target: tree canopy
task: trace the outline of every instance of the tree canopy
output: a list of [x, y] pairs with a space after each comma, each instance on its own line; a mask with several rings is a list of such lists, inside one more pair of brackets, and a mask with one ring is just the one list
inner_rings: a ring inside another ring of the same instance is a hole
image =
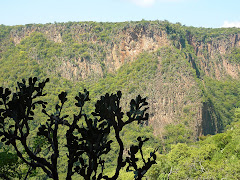
[[[62, 92], [58, 95], [59, 101], [55, 106], [55, 113], [49, 114], [46, 109], [48, 103], [41, 98], [46, 95], [44, 89], [49, 80], [39, 81], [35, 78], [29, 78], [27, 83], [23, 78], [16, 88], [16, 92], [12, 93], [9, 89], [0, 87], [0, 132], [1, 140], [5, 145], [13, 147], [17, 155], [23, 162], [29, 166], [29, 171], [26, 173], [25, 180], [30, 172], [38, 168], [42, 169], [49, 178], [55, 179], [59, 179], [58, 167], [60, 150], [59, 137], [60, 128], [67, 128], [65, 146], [67, 152], [66, 155], [68, 160], [67, 165], [66, 179], [71, 179], [75, 173], [80, 175], [85, 179], [117, 179], [122, 168], [126, 166], [126, 171], [134, 171], [134, 179], [141, 179], [152, 165], [156, 163], [156, 153], [157, 149], [150, 153], [147, 159], [144, 156], [142, 149], [143, 145], [149, 138], [137, 137], [137, 144], [130, 147], [127, 151], [127, 155], [124, 155], [125, 148], [120, 134], [124, 127], [134, 122], [141, 124], [148, 120], [147, 105], [146, 98], [143, 98], [139, 95], [130, 101], [130, 109], [125, 115], [120, 105], [120, 100], [122, 95], [120, 91], [115, 94], [106, 94], [97, 101], [95, 105], [95, 111], [90, 114], [84, 114], [84, 105], [90, 100], [88, 91], [85, 89], [83, 93], [79, 92], [75, 98], [76, 102], [74, 106], [78, 107], [78, 112], [74, 113], [72, 120], [67, 114], [63, 114], [63, 108], [68, 99], [67, 92]], [[112, 130], [119, 148], [117, 158], [117, 162], [114, 175], [110, 177], [104, 174], [104, 163], [105, 165], [104, 155], [108, 154], [111, 150], [111, 145], [113, 141], [107, 138]], [[31, 130], [32, 124], [34, 120], [35, 111], [41, 109], [48, 119], [41, 121], [35, 136]], [[48, 152], [48, 157], [44, 157], [44, 151]], [[140, 153], [140, 158], [135, 157], [137, 153]], [[36, 138], [39, 141], [31, 141]], [[142, 160], [142, 163], [137, 163]]]

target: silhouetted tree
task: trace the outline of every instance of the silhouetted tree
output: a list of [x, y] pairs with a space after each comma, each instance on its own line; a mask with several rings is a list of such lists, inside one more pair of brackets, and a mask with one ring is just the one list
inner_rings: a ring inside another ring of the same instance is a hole
[[[62, 115], [62, 110], [64, 105], [67, 100], [67, 92], [61, 92], [58, 96], [60, 103], [55, 105], [55, 114], [49, 114], [46, 110], [47, 103], [40, 98], [46, 95], [43, 91], [45, 86], [49, 79], [40, 82], [36, 78], [29, 78], [28, 83], [24, 80], [19, 83], [14, 94], [7, 88], [0, 87], [0, 133], [1, 141], [13, 146], [19, 158], [30, 167], [26, 177], [32, 169], [40, 168], [51, 178], [56, 180], [59, 179], [58, 169], [59, 147], [59, 130], [60, 126], [65, 126], [68, 128], [66, 135], [68, 154], [67, 153], [68, 163], [67, 174], [66, 179], [71, 179], [72, 175], [77, 173], [86, 179], [117, 179], [121, 168], [127, 166], [127, 171], [134, 171], [135, 179], [141, 179], [151, 166], [156, 163], [156, 150], [149, 155], [148, 160], [145, 160], [142, 150], [143, 143], [149, 140], [138, 137], [138, 146], [131, 146], [128, 152], [129, 157], [123, 158], [124, 145], [120, 135], [123, 127], [136, 121], [140, 123], [148, 120], [147, 105], [146, 98], [142, 98], [140, 95], [130, 101], [130, 111], [126, 112], [127, 120], [123, 120], [124, 114], [120, 105], [120, 100], [122, 95], [120, 91], [115, 94], [106, 94], [100, 98], [95, 105], [95, 110], [92, 114], [93, 119], [83, 113], [83, 108], [86, 102], [90, 101], [89, 96], [89, 92], [85, 89], [83, 93], [79, 92], [75, 98], [77, 102], [75, 104], [79, 109], [78, 113], [73, 115], [73, 121], [67, 121], [68, 115]], [[50, 159], [41, 156], [42, 147], [39, 145], [31, 146], [29, 142], [30, 127], [30, 123], [34, 118], [34, 109], [40, 104], [42, 112], [48, 116], [48, 120], [38, 128], [37, 136], [46, 138], [50, 155]], [[104, 174], [104, 166], [105, 162], [102, 156], [110, 153], [112, 140], [107, 137], [112, 129], [119, 147], [116, 169], [114, 174], [111, 178]], [[143, 167], [138, 167], [137, 162], [139, 159], [135, 157], [137, 152], [140, 152], [143, 164]]]

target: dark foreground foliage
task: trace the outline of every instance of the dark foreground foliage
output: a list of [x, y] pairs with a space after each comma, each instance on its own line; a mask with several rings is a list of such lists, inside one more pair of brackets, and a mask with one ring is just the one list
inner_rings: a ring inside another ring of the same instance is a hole
[[[64, 104], [67, 102], [67, 92], [61, 92], [58, 96], [59, 102], [55, 107], [55, 111], [52, 115], [47, 112], [47, 102], [43, 101], [42, 97], [46, 95], [44, 91], [45, 86], [49, 79], [39, 82], [36, 77], [28, 79], [28, 84], [24, 79], [18, 85], [14, 94], [7, 88], [0, 87], [0, 133], [1, 141], [8, 146], [12, 146], [21, 160], [30, 167], [25, 176], [25, 180], [33, 170], [41, 168], [48, 177], [54, 179], [59, 179], [58, 162], [60, 152], [59, 135], [60, 128], [67, 127], [65, 146], [67, 150], [67, 166], [66, 179], [71, 179], [75, 172], [85, 179], [117, 179], [122, 168], [126, 166], [128, 171], [133, 171], [135, 175], [134, 179], [141, 179], [152, 165], [156, 163], [156, 151], [155, 149], [146, 160], [143, 155], [142, 149], [144, 142], [148, 141], [148, 138], [144, 139], [140, 137], [137, 138], [138, 144], [131, 146], [126, 157], [124, 155], [125, 148], [120, 135], [123, 127], [134, 122], [141, 124], [148, 120], [147, 105], [146, 98], [142, 98], [140, 95], [130, 101], [130, 109], [125, 116], [120, 105], [120, 100], [122, 95], [120, 91], [115, 94], [106, 94], [100, 98], [95, 105], [95, 111], [90, 115], [84, 114], [83, 108], [86, 102], [90, 101], [89, 96], [89, 92], [85, 89], [83, 93], [79, 92], [75, 98], [76, 100], [75, 106], [78, 106], [78, 112], [74, 114], [72, 119], [66, 114], [62, 112]], [[112, 140], [107, 139], [112, 130], [119, 148], [116, 167], [114, 175], [110, 177], [104, 174], [104, 155], [108, 154], [111, 150]], [[34, 121], [35, 109], [40, 110], [49, 118], [45, 121], [41, 120], [41, 124], [38, 128], [37, 137], [31, 137], [31, 128]], [[42, 139], [41, 143], [31, 143], [34, 138]], [[47, 149], [49, 157], [45, 157], [42, 152]], [[141, 154], [141, 159], [135, 157], [138, 152]], [[141, 160], [143, 163], [136, 163]], [[138, 164], [142, 164], [141, 168]]]

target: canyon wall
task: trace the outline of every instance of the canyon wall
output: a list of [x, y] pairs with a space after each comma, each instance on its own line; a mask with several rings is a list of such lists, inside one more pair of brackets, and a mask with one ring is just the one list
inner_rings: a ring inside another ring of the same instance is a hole
[[[175, 46], [173, 42], [181, 44], [182, 39], [175, 38], [174, 40], [171, 38], [173, 33], [169, 33], [166, 27], [158, 24], [146, 24], [142, 23], [118, 26], [111, 25], [110, 29], [89, 23], [81, 23], [72, 25], [62, 24], [35, 25], [23, 26], [13, 29], [10, 34], [11, 38], [16, 46], [24, 39], [36, 32], [42, 33], [49, 40], [59, 44], [66, 43], [67, 48], [66, 38], [68, 34], [73, 39], [74, 43], [81, 45], [87, 42], [88, 54], [90, 55], [85, 57], [78, 56], [71, 59], [64, 57], [57, 59], [61, 62], [57, 70], [61, 76], [73, 81], [86, 80], [90, 77], [99, 78], [103, 77], [105, 73], [114, 73], [125, 64], [133, 62], [137, 59], [138, 55], [144, 52], [155, 52], [159, 51], [158, 59], [159, 63], [155, 77], [150, 86], [147, 90], [149, 95], [150, 107], [150, 122], [153, 126], [155, 134], [162, 135], [163, 127], [169, 124], [174, 124], [183, 123], [192, 129], [195, 137], [202, 135], [217, 133], [218, 129], [217, 125], [218, 116], [211, 104], [202, 101], [202, 90], [199, 85], [199, 81], [204, 84], [202, 77], [207, 76], [219, 80], [229, 77], [235, 79], [239, 79], [240, 65], [236, 63], [229, 62], [225, 55], [235, 47], [240, 47], [240, 34], [237, 33], [215, 37], [210, 36], [207, 40], [199, 39], [195, 37], [194, 33], [186, 32], [185, 42], [194, 49], [192, 51], [186, 52], [183, 45], [179, 46]], [[166, 48], [171, 49], [170, 55], [165, 56]]]

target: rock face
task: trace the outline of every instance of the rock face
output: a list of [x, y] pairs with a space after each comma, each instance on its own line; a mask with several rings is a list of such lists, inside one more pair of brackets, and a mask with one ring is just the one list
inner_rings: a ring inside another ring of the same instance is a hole
[[[167, 46], [170, 45], [166, 32], [161, 30], [158, 28], [150, 30], [144, 26], [139, 26], [120, 29], [113, 33], [108, 42], [99, 40], [98, 34], [94, 31], [94, 27], [86, 24], [80, 25], [74, 25], [70, 28], [65, 25], [59, 25], [33, 26], [27, 27], [25, 26], [20, 29], [11, 31], [11, 37], [16, 46], [18, 44], [22, 41], [21, 40], [29, 36], [34, 32], [40, 32], [44, 34], [48, 39], [57, 43], [62, 43], [64, 34], [68, 32], [77, 43], [81, 44], [87, 41], [89, 44], [89, 42], [94, 46], [100, 46], [104, 51], [106, 53], [102, 61], [107, 68], [107, 72], [114, 72], [118, 69], [125, 63], [129, 62], [134, 61], [139, 54], [145, 51], [152, 52], [163, 46]], [[75, 67], [80, 68], [79, 73], [78, 73], [76, 68], [72, 67], [74, 70], [70, 73], [66, 72], [62, 72], [65, 77], [69, 79], [74, 79], [75, 75], [80, 75], [82, 79], [85, 79], [92, 74], [98, 73], [100, 77], [102, 74], [102, 70], [98, 69], [96, 63], [88, 63], [88, 65], [84, 64], [87, 60], [82, 60], [80, 57], [75, 59], [76, 63]], [[93, 54], [97, 52], [94, 51], [90, 52], [91, 58], [93, 60], [97, 58]], [[70, 66], [68, 63], [64, 63], [68, 70]], [[81, 68], [82, 65], [87, 68]], [[102, 54], [98, 54], [98, 56], [102, 56]], [[90, 69], [95, 70], [90, 72]], [[67, 69], [63, 67], [62, 70]]]
[[116, 62], [116, 65], [114, 62], [114, 66], [110, 69], [114, 70], [118, 69], [126, 60], [131, 61], [133, 61], [136, 57], [136, 56], [144, 51], [148, 51], [152, 52], [156, 50], [161, 47], [165, 46], [170, 45], [170, 44], [167, 38], [167, 34], [165, 32], [158, 30], [154, 31], [150, 31], [146, 30], [144, 27], [132, 29], [127, 29], [119, 34], [120, 39], [119, 37], [120, 44], [114, 44], [109, 55], [108, 57], [107, 55], [107, 62], [112, 61]]
[[199, 64], [201, 69], [205, 72], [204, 73], [211, 77], [217, 78], [219, 81], [227, 75], [231, 76], [232, 78], [236, 79], [239, 77], [238, 73], [240, 69], [238, 64], [234, 64], [229, 62], [228, 61], [225, 57], [225, 54], [229, 53], [230, 50], [235, 47], [240, 47], [240, 39], [239, 34], [231, 34], [229, 35], [223, 36], [219, 38], [210, 38], [212, 39], [206, 42], [198, 41], [193, 37], [191, 35], [188, 39], [188, 43], [193, 46], [195, 51], [196, 55], [200, 60]]
[[[173, 50], [167, 59], [175, 59], [170, 61], [168, 65], [164, 64], [165, 50], [160, 48], [167, 47], [171, 49], [177, 49], [183, 50], [184, 46], [174, 46], [168, 29], [158, 24], [141, 24], [126, 25], [119, 27], [112, 25], [110, 30], [105, 32], [110, 34], [103, 34], [103, 27], [94, 25], [81, 23], [72, 25], [62, 24], [57, 24], [24, 26], [11, 31], [11, 37], [16, 46], [21, 40], [29, 36], [34, 32], [38, 32], [42, 33], [50, 40], [56, 43], [65, 43], [64, 37], [69, 33], [74, 42], [81, 45], [85, 42], [89, 43], [89, 57], [76, 57], [69, 61], [58, 59], [62, 62], [57, 71], [64, 77], [73, 81], [77, 80], [86, 79], [92, 76], [103, 77], [104, 73], [115, 72], [124, 64], [133, 62], [140, 53], [145, 52], [155, 52], [159, 49], [159, 67], [150, 89], [147, 90], [150, 92], [150, 124], [153, 124], [155, 134], [162, 134], [164, 126], [171, 123], [175, 124], [180, 123], [185, 123], [194, 130], [195, 137], [205, 134], [213, 134], [218, 131], [216, 123], [218, 117], [209, 103], [203, 103], [201, 91], [196, 78], [202, 81], [201, 77], [205, 75], [218, 80], [224, 79], [225, 77], [229, 76], [235, 79], [239, 79], [240, 65], [229, 62], [225, 56], [234, 47], [240, 47], [240, 34], [232, 34], [213, 37], [207, 40], [199, 39], [191, 32], [186, 33], [186, 41], [193, 49], [192, 53], [186, 53], [176, 58], [178, 52]], [[174, 41], [181, 45], [181, 40], [175, 39]]]

